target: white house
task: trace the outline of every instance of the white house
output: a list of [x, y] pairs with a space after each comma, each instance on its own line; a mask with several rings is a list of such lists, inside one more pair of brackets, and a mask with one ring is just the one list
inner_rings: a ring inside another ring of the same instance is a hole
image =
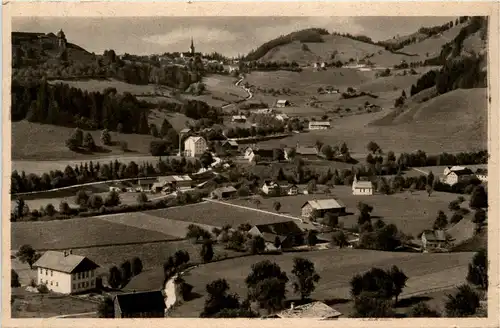
[[309, 130], [318, 130], [329, 129], [331, 125], [330, 122], [326, 121], [310, 121], [308, 126]]
[[247, 117], [243, 115], [235, 115], [233, 116], [232, 117], [232, 122], [245, 123], [247, 121]]
[[278, 183], [274, 182], [275, 181], [266, 180], [263, 185], [261, 189], [263, 193], [264, 193], [267, 195], [272, 195], [276, 196], [280, 195], [281, 191], [281, 188]]
[[354, 180], [352, 186], [352, 191], [353, 195], [373, 195], [373, 185], [371, 181], [358, 181], [356, 176], [355, 175]]
[[281, 108], [285, 107], [290, 105], [290, 102], [287, 100], [278, 100], [276, 104], [276, 107]]
[[205, 139], [203, 137], [199, 136], [191, 136], [185, 140], [184, 144], [184, 148], [185, 156], [190, 157], [195, 157], [200, 156], [206, 151], [207, 147], [207, 143]]
[[447, 241], [445, 233], [443, 230], [435, 230], [433, 231], [427, 231], [423, 232], [421, 238], [423, 249], [425, 251], [432, 249], [439, 248], [441, 248], [445, 246]]
[[279, 114], [278, 114], [274, 117], [278, 120], [284, 122], [282, 121], [287, 121], [289, 119], [288, 115], [287, 115], [283, 113]]
[[444, 172], [444, 176], [442, 180], [445, 183], [449, 185], [453, 185], [459, 182], [469, 179], [474, 176], [474, 175], [473, 171], [468, 168], [460, 166], [452, 166], [454, 167], [449, 167], [445, 168]]
[[55, 251], [46, 251], [35, 263], [33, 267], [37, 269], [37, 283], [46, 285], [49, 290], [59, 293], [66, 294], [81, 292], [96, 288], [96, 269], [100, 266], [86, 257], [72, 254], [71, 250], [63, 252]]

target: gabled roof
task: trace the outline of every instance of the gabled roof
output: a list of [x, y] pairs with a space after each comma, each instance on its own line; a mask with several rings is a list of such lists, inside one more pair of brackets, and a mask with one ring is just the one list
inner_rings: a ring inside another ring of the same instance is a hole
[[88, 271], [100, 267], [96, 263], [85, 257], [79, 255], [69, 254], [65, 256], [65, 252], [53, 251], [46, 251], [35, 263], [32, 267], [37, 267], [49, 269], [66, 273], [72, 273], [77, 272]]
[[274, 187], [279, 187], [279, 184], [277, 182], [270, 180], [265, 180], [263, 186]]
[[193, 140], [194, 144], [195, 143], [201, 140], [205, 141], [205, 139], [203, 137], [199, 136], [190, 136], [190, 137], [186, 139], [185, 143], [189, 141], [187, 140]]
[[233, 186], [228, 186], [224, 187], [221, 187], [214, 190], [214, 192], [223, 193], [233, 192], [237, 192], [237, 188], [236, 190]]
[[311, 125], [320, 125], [329, 126], [331, 125], [329, 121], [312, 121], [308, 123]]
[[285, 222], [280, 222], [258, 225], [254, 225], [262, 234], [266, 233], [276, 235], [282, 236], [286, 236], [300, 234], [304, 231], [293, 221], [283, 221]]
[[247, 119], [246, 116], [242, 115], [236, 115], [232, 116], [232, 119], [235, 120], [245, 120]]
[[285, 100], [281, 99], [282, 100], [277, 100], [277, 104], [285, 104], [289, 101], [287, 100]]
[[318, 153], [318, 151], [316, 147], [300, 147], [300, 146], [296, 148], [296, 154], [303, 155], [317, 155]]
[[172, 176], [161, 177], [160, 176], [159, 181], [163, 183], [168, 183], [186, 181], [190, 181], [192, 180], [190, 176], [189, 178], [189, 175], [182, 175], [184, 176], [176, 175], [170, 175]]
[[231, 145], [229, 146], [234, 146], [234, 147], [238, 146], [238, 143], [234, 140], [225, 140], [222, 144], [222, 145], [227, 144]]
[[118, 294], [114, 297], [119, 306], [122, 313], [128, 313], [161, 312], [165, 310], [166, 306], [165, 302], [165, 298], [161, 290], [156, 291], [136, 292], [129, 293]]
[[332, 199], [311, 200], [310, 200], [303, 204], [302, 208], [303, 207], [308, 204], [312, 206], [314, 209], [321, 210], [339, 208], [345, 208], [345, 205], [339, 201], [336, 200], [332, 198]]
[[432, 231], [425, 231], [424, 234], [427, 241], [446, 241], [446, 239], [445, 232], [442, 230], [436, 230]]
[[313, 302], [306, 304], [302, 305], [292, 308], [285, 310], [276, 315], [280, 318], [315, 318], [319, 319], [334, 318], [341, 316], [340, 312], [336, 310], [322, 302]]
[[185, 128], [181, 130], [180, 133], [187, 133], [191, 131], [189, 128]]
[[468, 168], [464, 168], [460, 170], [451, 170], [449, 174], [455, 173], [455, 174], [459, 176], [462, 175], [469, 175], [473, 174], [473, 171]]
[[368, 189], [373, 188], [373, 185], [371, 181], [357, 181], [353, 182], [353, 188], [359, 188]]

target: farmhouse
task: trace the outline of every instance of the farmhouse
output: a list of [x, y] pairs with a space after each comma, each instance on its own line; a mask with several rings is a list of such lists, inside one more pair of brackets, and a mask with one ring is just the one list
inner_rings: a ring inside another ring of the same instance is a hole
[[128, 186], [122, 183], [115, 183], [109, 186], [109, 191], [114, 191], [120, 193], [118, 192], [123, 192], [127, 191], [127, 188]]
[[345, 205], [338, 201], [334, 199], [322, 199], [320, 200], [310, 200], [305, 203], [301, 208], [302, 212], [302, 216], [306, 218], [310, 218], [314, 215], [317, 219], [319, 217], [323, 217], [327, 213], [332, 213], [341, 215], [345, 213]]
[[273, 149], [268, 149], [256, 148], [248, 147], [247, 149], [246, 147], [244, 154], [244, 158], [248, 160], [250, 162], [254, 161], [254, 159], [257, 155], [259, 161], [272, 161], [274, 153]]
[[280, 108], [284, 108], [285, 107], [290, 106], [290, 102], [287, 100], [277, 100], [276, 105], [276, 107]]
[[270, 180], [265, 180], [263, 185], [261, 189], [264, 194], [269, 195], [275, 196], [279, 196], [281, 192], [281, 188], [278, 183]]
[[288, 249], [295, 246], [299, 246], [303, 244], [303, 236], [304, 232], [300, 228], [294, 221], [283, 221], [285, 222], [280, 222], [258, 225], [253, 226], [248, 232], [253, 236], [261, 236], [266, 242], [266, 247], [270, 250], [274, 248]]
[[289, 116], [283, 113], [275, 115], [275, 119], [276, 119], [283, 122], [288, 120], [289, 118]]
[[301, 305], [295, 307], [292, 301], [290, 308], [266, 317], [269, 318], [280, 318], [284, 319], [301, 318], [317, 319], [324, 320], [335, 319], [339, 318], [343, 314], [324, 303], [319, 301], [317, 301], [310, 303]]
[[294, 184], [290, 185], [286, 185], [281, 187], [282, 192], [281, 192], [282, 194], [291, 195], [297, 195], [299, 192], [299, 188]]
[[185, 140], [184, 144], [184, 148], [185, 156], [190, 157], [195, 157], [200, 156], [206, 151], [207, 147], [207, 143], [205, 139], [203, 137], [199, 136], [191, 136]]
[[46, 285], [49, 290], [59, 293], [68, 294], [87, 291], [96, 288], [96, 277], [95, 270], [100, 267], [95, 263], [86, 257], [72, 254], [71, 250], [62, 252], [56, 251], [46, 251], [35, 263], [32, 267], [37, 268], [37, 283]]
[[114, 310], [114, 318], [160, 318], [165, 317], [166, 304], [165, 303], [165, 297], [161, 291], [147, 291], [145, 292], [137, 292], [118, 294], [113, 298]]
[[192, 131], [188, 128], [183, 128], [179, 133], [179, 134], [183, 134], [185, 135], [190, 133]]
[[237, 150], [238, 148], [238, 143], [234, 140], [224, 140], [221, 145], [224, 149], [229, 150]]
[[192, 178], [188, 175], [170, 175], [172, 176], [160, 177], [158, 178], [159, 182], [153, 185], [153, 191], [157, 192], [162, 191], [173, 191], [182, 188], [190, 188], [192, 185]]
[[247, 121], [247, 117], [243, 115], [234, 115], [233, 117], [232, 115], [232, 120], [231, 120], [232, 122], [241, 123], [245, 123]]
[[423, 249], [424, 251], [436, 248], [441, 248], [445, 246], [447, 240], [445, 234], [446, 233], [442, 230], [436, 230], [432, 231], [424, 231], [422, 234], [421, 238]]
[[488, 171], [487, 169], [483, 169], [479, 168], [478, 170], [477, 168], [475, 175], [479, 180], [483, 182], [487, 182]]
[[329, 129], [331, 125], [329, 121], [310, 121], [308, 126], [309, 130], [320, 130]]
[[373, 195], [373, 185], [371, 181], [358, 181], [356, 174], [352, 185], [352, 191], [353, 195]]
[[233, 186], [229, 186], [225, 187], [221, 187], [216, 189], [211, 192], [211, 196], [212, 198], [221, 199], [225, 199], [230, 198], [236, 195], [237, 191]]
[[443, 182], [449, 185], [452, 185], [469, 179], [474, 176], [474, 175], [473, 171], [468, 168], [460, 166], [452, 166], [454, 167], [449, 167], [445, 168], [444, 173]]
[[[295, 150], [296, 155], [300, 156], [303, 159], [317, 159], [318, 157], [318, 150], [316, 147], [312, 147], [300, 146], [298, 144]], [[285, 155], [285, 159], [287, 156], [288, 155]]]
[[157, 178], [140, 178], [138, 181], [138, 185], [139, 191], [151, 191], [153, 186], [157, 181]]

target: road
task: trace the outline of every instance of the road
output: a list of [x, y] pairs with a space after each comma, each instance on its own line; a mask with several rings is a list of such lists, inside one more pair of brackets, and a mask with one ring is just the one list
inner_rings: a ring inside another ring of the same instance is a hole
[[75, 314], [68, 314], [62, 315], [51, 317], [52, 318], [70, 318], [83, 316], [92, 315], [94, 315], [98, 313], [94, 311], [94, 312], [79, 313]]
[[[248, 96], [244, 101], [252, 99], [253, 95], [250, 89], [245, 87], [246, 86], [240, 86], [241, 82], [244, 80], [244, 76], [241, 76], [239, 80], [235, 83], [235, 86], [239, 86], [244, 90], [247, 92]], [[223, 106], [222, 105], [222, 109], [223, 109], [230, 106], [234, 105], [236, 103], [230, 103]]]

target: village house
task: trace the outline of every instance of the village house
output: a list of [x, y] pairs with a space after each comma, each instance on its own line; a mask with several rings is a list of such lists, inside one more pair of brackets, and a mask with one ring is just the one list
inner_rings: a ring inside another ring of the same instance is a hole
[[128, 186], [122, 183], [118, 182], [113, 184], [112, 183], [109, 187], [109, 190], [110, 192], [113, 191], [120, 193], [121, 192], [126, 192]]
[[352, 191], [353, 195], [373, 195], [373, 185], [371, 181], [360, 181], [358, 180], [356, 175], [355, 174], [354, 179], [352, 186]]
[[238, 143], [234, 140], [225, 140], [221, 143], [221, 147], [226, 150], [238, 150]]
[[72, 250], [62, 251], [47, 251], [34, 263], [33, 268], [37, 268], [37, 285], [45, 284], [50, 291], [65, 294], [70, 294], [88, 291], [96, 288], [96, 270], [100, 266], [86, 257], [72, 254]]
[[292, 301], [290, 307], [290, 308], [274, 314], [269, 315], [265, 318], [279, 318], [284, 319], [303, 318], [323, 320], [328, 320], [337, 319], [343, 314], [324, 303], [319, 301], [314, 302], [305, 304], [297, 306], [296, 307]]
[[449, 167], [445, 168], [444, 172], [444, 176], [442, 180], [445, 183], [449, 185], [453, 185], [459, 182], [465, 181], [470, 179], [470, 178], [474, 177], [474, 175], [473, 171], [468, 168], [460, 166], [452, 166], [454, 167]]
[[113, 298], [114, 310], [114, 318], [161, 318], [165, 317], [165, 312], [166, 308], [165, 297], [162, 290], [155, 291], [135, 292], [118, 294]]
[[279, 184], [278, 183], [271, 180], [265, 180], [263, 185], [261, 189], [264, 194], [271, 196], [279, 196], [281, 193], [281, 188]]
[[185, 140], [184, 145], [184, 150], [185, 156], [190, 157], [198, 157], [202, 155], [207, 149], [207, 143], [205, 139], [203, 137], [199, 136], [190, 136]]
[[478, 168], [475, 174], [476, 178], [483, 182], [487, 182], [488, 178], [488, 171], [489, 170], [485, 169]]
[[244, 115], [234, 115], [233, 117], [232, 115], [232, 120], [231, 120], [232, 122], [241, 123], [245, 123], [247, 121], [247, 117]]
[[276, 119], [283, 122], [287, 121], [289, 118], [290, 117], [286, 114], [283, 113], [275, 115], [275, 119]]
[[250, 162], [254, 161], [255, 157], [258, 156], [258, 160], [261, 161], [273, 161], [274, 151], [273, 149], [265, 149], [261, 148], [247, 147], [244, 152], [244, 158], [248, 160]]
[[333, 199], [309, 200], [301, 207], [302, 217], [307, 218], [320, 218], [324, 217], [326, 213], [331, 213], [339, 215], [343, 215], [346, 213], [346, 209], [345, 205], [338, 201], [332, 198]]
[[265, 108], [263, 109], [258, 109], [254, 112], [257, 114], [273, 114], [275, 111], [271, 108]]
[[422, 245], [422, 249], [425, 251], [438, 248], [442, 248], [446, 245], [447, 239], [444, 231], [442, 230], [435, 230], [433, 231], [425, 231], [423, 232], [421, 237]]
[[332, 126], [331, 125], [329, 121], [310, 121], [308, 125], [308, 129], [311, 130], [323, 130], [328, 129]]
[[287, 185], [281, 186], [281, 194], [290, 195], [290, 196], [297, 195], [298, 195], [299, 191], [299, 188], [294, 184], [290, 185]]
[[302, 245], [304, 241], [304, 231], [293, 221], [286, 221], [282, 222], [278, 222], [253, 226], [248, 232], [251, 236], [260, 236], [266, 241], [266, 250], [269, 251], [279, 249], [283, 250]]
[[156, 192], [167, 191], [172, 192], [176, 190], [181, 189], [190, 188], [192, 185], [192, 178], [188, 175], [172, 175], [170, 176], [158, 177], [158, 182], [153, 185], [153, 189], [152, 191]]
[[[318, 159], [318, 155], [319, 153], [318, 149], [314, 146], [300, 146], [298, 143], [295, 149], [295, 157], [299, 157], [303, 159], [311, 160]], [[289, 149], [285, 149], [284, 155], [286, 160], [290, 160], [293, 158], [289, 158]]]
[[233, 197], [237, 194], [237, 190], [232, 186], [227, 186], [225, 187], [221, 187], [216, 189], [211, 192], [211, 198], [218, 199], [225, 199]]
[[144, 192], [148, 192], [152, 190], [153, 185], [158, 181], [157, 178], [140, 178], [137, 183], [138, 189], [135, 190], [137, 191]]
[[289, 106], [290, 106], [290, 102], [287, 100], [277, 100], [276, 105], [277, 108], [283, 108]]

